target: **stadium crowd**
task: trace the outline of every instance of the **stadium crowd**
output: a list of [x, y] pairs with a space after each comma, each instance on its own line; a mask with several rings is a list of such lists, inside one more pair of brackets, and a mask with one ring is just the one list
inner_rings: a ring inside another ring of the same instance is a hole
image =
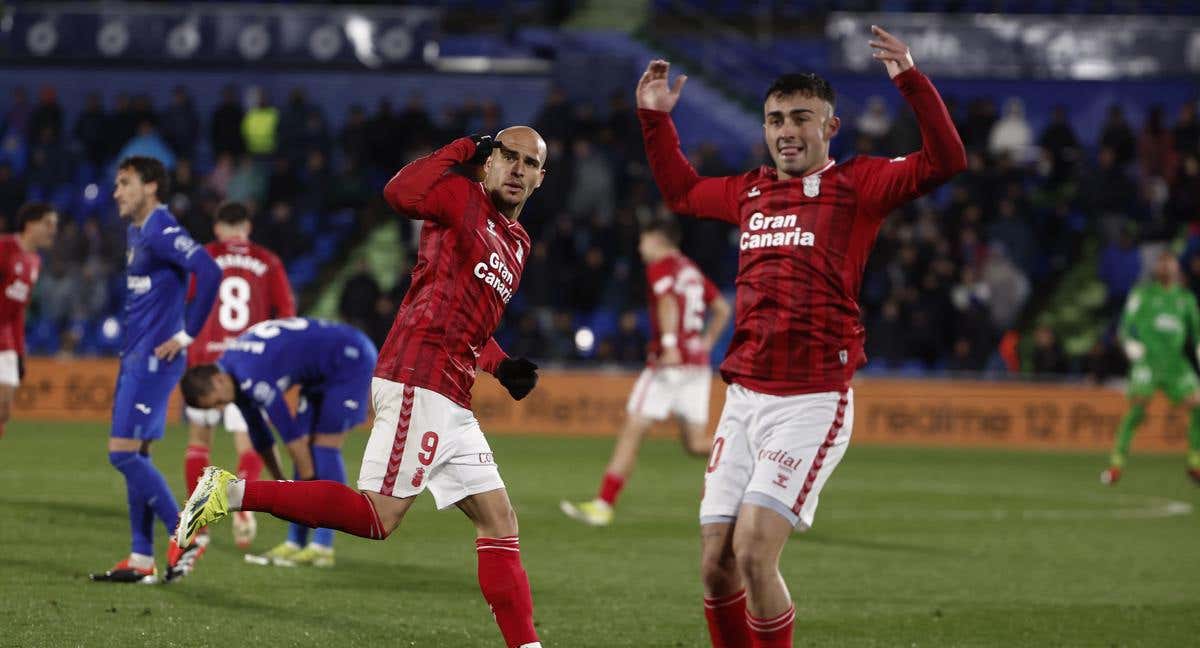
[[[1143, 124], [1135, 125], [1114, 105], [1099, 136], [1074, 132], [1070, 115], [1062, 108], [1036, 133], [1019, 99], [967, 98], [945, 97], [969, 153], [969, 169], [935, 195], [913, 204], [886, 221], [868, 266], [861, 297], [872, 368], [911, 371], [1023, 369], [1043, 373], [1110, 373], [1120, 370], [1109, 340], [1081, 361], [1067, 356], [1054, 326], [1034, 324], [1052, 288], [1073, 266], [1086, 262], [1089, 242], [1099, 248], [1098, 276], [1106, 288], [1105, 315], [1112, 318], [1142, 271], [1141, 243], [1185, 240], [1184, 272], [1193, 290], [1200, 289], [1200, 234], [1188, 231], [1200, 209], [1200, 134], [1195, 105], [1149, 107]], [[56, 332], [59, 351], [89, 353], [84, 332], [120, 308], [125, 231], [111, 207], [108, 185], [115, 159], [135, 153], [163, 159], [171, 172], [170, 208], [197, 238], [208, 239], [215, 207], [223, 200], [244, 201], [256, 212], [254, 239], [277, 252], [290, 265], [311, 255], [338, 213], [350, 213], [358, 235], [388, 217], [378, 190], [401, 165], [462, 134], [496, 132], [506, 121], [498, 103], [469, 101], [433, 115], [418, 95], [396, 106], [386, 97], [370, 108], [357, 105], [336, 122], [297, 88], [282, 100], [229, 86], [212, 114], [200, 116], [186, 87], [175, 88], [169, 105], [154, 106], [146, 96], [91, 94], [81, 113], [66, 115], [52, 87], [43, 87], [34, 99], [21, 89], [0, 104], [0, 217], [7, 231], [20, 204], [32, 198], [51, 199], [63, 212], [62, 232], [48, 256], [31, 313], [32, 323]], [[535, 242], [523, 281], [498, 335], [511, 353], [555, 361], [641, 362], [645, 344], [644, 282], [636, 245], [639, 222], [664, 209], [645, 163], [638, 120], [627, 92], [613, 93], [604, 107], [573, 101], [553, 88], [534, 124], [548, 141], [549, 173], [521, 220]], [[915, 120], [908, 110], [894, 114], [880, 98], [870, 98], [859, 115], [846, 115], [832, 154], [841, 161], [854, 154], [902, 155], [921, 145]], [[381, 342], [407, 285], [403, 278], [386, 293], [365, 269], [345, 283], [340, 314]], [[736, 233], [725, 223], [689, 219], [683, 223], [683, 249], [726, 291], [731, 290], [737, 262]], [[764, 149], [748, 151], [744, 163], [731, 169], [713, 146], [692, 152], [692, 162], [704, 176], [734, 173], [763, 163]], [[1000, 352], [1007, 330], [1032, 330], [1029, 354], [1019, 359]], [[580, 326], [595, 332], [595, 348], [576, 344]], [[417, 237], [408, 231], [404, 262], [411, 263]], [[328, 264], [338, 257], [333, 253], [318, 258]]]

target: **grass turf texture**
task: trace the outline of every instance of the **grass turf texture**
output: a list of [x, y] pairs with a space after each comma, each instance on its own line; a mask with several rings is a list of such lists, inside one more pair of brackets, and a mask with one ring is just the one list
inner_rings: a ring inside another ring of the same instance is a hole
[[[1195, 513], [1162, 517], [1161, 513], [1184, 502], [1200, 510], [1200, 489], [1185, 479], [1182, 457], [1135, 456], [1116, 489], [1098, 485], [1104, 456], [853, 446], [822, 495], [814, 531], [792, 539], [784, 553], [784, 575], [798, 604], [797, 646], [1191, 646], [1200, 633], [1200, 517]], [[456, 647], [503, 645], [476, 585], [472, 527], [459, 511], [437, 512], [426, 494], [392, 537], [382, 543], [338, 535], [336, 568], [329, 570], [248, 566], [233, 545], [227, 520], [213, 529], [213, 543], [192, 577], [168, 587], [88, 583], [86, 573], [107, 568], [129, 550], [123, 479], [106, 461], [106, 432], [101, 426], [16, 423], [9, 425], [0, 453], [0, 646], [374, 645]], [[697, 505], [704, 463], [683, 456], [675, 442], [649, 441], [611, 528], [591, 529], [566, 519], [557, 509], [558, 499], [592, 497], [612, 443], [608, 440], [495, 437], [492, 443], [520, 517], [523, 558], [534, 592], [538, 627], [546, 646], [707, 646], [698, 575]], [[185, 434], [176, 426], [155, 448], [154, 459], [179, 496]], [[284, 525], [260, 515], [256, 551], [283, 540]], [[358, 431], [346, 445], [352, 483], [367, 435]], [[230, 438], [218, 434], [213, 460], [229, 469], [235, 464]], [[165, 531], [156, 528], [160, 575], [165, 567]]]

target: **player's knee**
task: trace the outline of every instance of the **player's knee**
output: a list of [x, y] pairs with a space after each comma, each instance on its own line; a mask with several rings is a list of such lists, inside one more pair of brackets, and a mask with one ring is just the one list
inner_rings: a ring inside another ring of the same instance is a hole
[[500, 538], [519, 535], [517, 516], [514, 510], [509, 506], [484, 520], [477, 525], [477, 529], [482, 537]]
[[734, 551], [737, 568], [739, 575], [750, 583], [776, 577], [778, 570], [778, 556], [766, 539], [753, 533], [734, 537]]
[[732, 593], [740, 588], [736, 562], [733, 555], [728, 553], [722, 554], [715, 552], [705, 552], [701, 559], [701, 571], [702, 581], [705, 591], [711, 595], [722, 595]]

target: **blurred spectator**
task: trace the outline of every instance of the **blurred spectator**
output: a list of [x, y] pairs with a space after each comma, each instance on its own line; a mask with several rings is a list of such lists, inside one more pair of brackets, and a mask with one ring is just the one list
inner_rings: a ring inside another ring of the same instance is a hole
[[1069, 178], [1074, 170], [1080, 154], [1080, 145], [1075, 132], [1070, 123], [1066, 106], [1060, 104], [1053, 107], [1051, 121], [1038, 139], [1038, 144], [1050, 153], [1053, 166], [1051, 176], [1055, 183]]
[[604, 223], [611, 220], [614, 208], [613, 192], [614, 182], [612, 171], [608, 162], [589, 140], [577, 137], [572, 144], [574, 172], [573, 182], [566, 207], [571, 213], [584, 217], [598, 216]]
[[1133, 160], [1136, 150], [1136, 140], [1132, 129], [1126, 120], [1122, 107], [1118, 104], [1112, 104], [1109, 108], [1107, 120], [1103, 126], [1099, 143], [1101, 147], [1111, 149], [1114, 153], [1117, 165], [1123, 167]]
[[175, 167], [175, 156], [168, 144], [158, 133], [153, 123], [145, 119], [138, 126], [137, 135], [126, 143], [117, 154], [116, 159], [118, 161], [134, 155], [150, 157], [159, 160], [169, 171]]
[[1138, 140], [1138, 160], [1142, 179], [1157, 178], [1168, 180], [1172, 179], [1171, 171], [1174, 165], [1174, 149], [1171, 132], [1166, 126], [1163, 105], [1157, 103], [1151, 107], [1146, 116], [1146, 120]]
[[1099, 277], [1107, 289], [1107, 313], [1112, 314], [1119, 312], [1128, 293], [1141, 276], [1142, 268], [1141, 255], [1133, 236], [1127, 226], [1120, 233], [1117, 239], [1109, 243], [1102, 252], [1099, 264]]
[[368, 127], [365, 111], [361, 105], [355, 104], [350, 107], [346, 120], [339, 135], [339, 141], [342, 153], [348, 158], [362, 162], [367, 160], [367, 154], [369, 150]]
[[212, 169], [204, 181], [204, 187], [214, 193], [218, 198], [224, 200], [227, 196], [230, 183], [236, 170], [234, 156], [229, 152], [224, 152], [218, 155]]
[[17, 211], [26, 200], [27, 188], [25, 181], [15, 176], [11, 165], [6, 162], [0, 162], [0, 218], [7, 231], [16, 226], [15, 216]]
[[967, 116], [960, 134], [968, 151], [974, 150], [979, 151], [986, 150], [992, 130], [997, 119], [995, 104], [991, 98], [979, 97], [970, 101], [967, 108]]
[[177, 86], [172, 90], [171, 103], [162, 114], [161, 129], [162, 135], [166, 142], [178, 156], [194, 159], [200, 128], [199, 118], [187, 89], [182, 86]]
[[273, 204], [281, 202], [292, 203], [300, 195], [302, 188], [300, 181], [293, 169], [290, 158], [284, 155], [278, 155], [272, 161], [271, 171], [267, 182], [266, 203]]
[[1190, 153], [1200, 156], [1200, 124], [1197, 119], [1196, 102], [1188, 101], [1181, 105], [1176, 123], [1172, 130], [1172, 139], [1175, 150], [1181, 157]]
[[1034, 259], [1038, 257], [1038, 245], [1028, 218], [1021, 216], [1012, 200], [1004, 199], [998, 203], [996, 219], [988, 230], [988, 238], [1002, 247], [1003, 255], [1012, 260], [1022, 272], [1029, 273], [1033, 268]]
[[1053, 330], [1049, 326], [1041, 325], [1034, 331], [1033, 342], [1033, 347], [1031, 355], [1031, 369], [1035, 375], [1055, 375], [1068, 373], [1068, 364], [1066, 356]]
[[105, 135], [105, 144], [106, 154], [111, 157], [115, 157], [122, 147], [137, 135], [138, 121], [131, 104], [130, 98], [124, 93], [118, 92], [114, 101], [114, 108], [108, 119], [108, 125]]
[[143, 93], [134, 95], [131, 99], [130, 104], [130, 110], [132, 114], [132, 120], [135, 125], [145, 122], [149, 122], [157, 127], [158, 125], [158, 117], [154, 110], [153, 105], [148, 95]]
[[611, 354], [606, 360], [628, 365], [644, 364], [647, 342], [639, 327], [638, 318], [638, 313], [634, 311], [626, 311], [619, 317], [617, 332], [612, 341], [611, 348]]
[[29, 119], [32, 108], [29, 103], [28, 92], [24, 86], [15, 86], [12, 91], [3, 117], [3, 121], [0, 125], [0, 135], [7, 137], [15, 137], [24, 140], [28, 131]]
[[33, 141], [42, 137], [48, 130], [54, 142], [62, 138], [64, 118], [62, 109], [58, 102], [56, 89], [51, 86], [43, 86], [39, 91], [39, 101], [30, 113], [26, 130], [28, 140]]
[[73, 137], [81, 145], [85, 160], [98, 168], [104, 165], [110, 153], [106, 143], [106, 130], [109, 126], [109, 119], [104, 110], [100, 94], [96, 92], [89, 92], [85, 100], [84, 108], [76, 120], [72, 132]]
[[872, 148], [877, 149], [880, 143], [884, 141], [891, 128], [891, 117], [889, 113], [887, 103], [879, 95], [871, 95], [866, 101], [865, 108], [856, 121], [856, 126], [859, 134], [868, 136], [872, 143]]
[[989, 137], [988, 151], [993, 155], [998, 157], [1007, 156], [1012, 162], [1023, 163], [1029, 160], [1033, 139], [1031, 127], [1025, 117], [1023, 100], [1011, 96], [1005, 103], [1003, 117], [994, 124]]
[[[402, 127], [401, 132], [404, 136], [403, 146], [408, 150], [414, 148], [429, 148], [442, 143], [432, 140], [437, 130], [430, 116], [420, 93], [412, 93], [399, 117]], [[493, 136], [499, 129], [492, 131], [482, 131]]]
[[991, 247], [990, 252], [981, 272], [981, 279], [987, 287], [988, 303], [992, 323], [997, 331], [1004, 331], [1015, 325], [1017, 318], [1030, 294], [1030, 285], [1027, 277], [1008, 257], [1005, 246], [1001, 244], [996, 244]]
[[[243, 155], [238, 161], [237, 165], [228, 182], [226, 194], [226, 199], [231, 201], [251, 203], [260, 206], [264, 204], [268, 187], [268, 178], [261, 168], [247, 155]], [[272, 246], [267, 245], [272, 249], [276, 249]]]
[[295, 159], [304, 149], [299, 146], [304, 132], [309, 113], [313, 106], [307, 101], [306, 94], [303, 88], [295, 87], [290, 92], [287, 100], [282, 109], [278, 111], [278, 121], [277, 130], [281, 153]]
[[402, 124], [398, 118], [393, 112], [391, 101], [386, 97], [381, 97], [376, 113], [369, 120], [366, 128], [368, 152], [368, 160], [374, 167], [394, 172], [399, 169], [403, 154], [403, 145]]
[[1170, 186], [1169, 199], [1164, 209], [1168, 223], [1172, 225], [1174, 229], [1183, 224], [1200, 218], [1200, 157], [1194, 153], [1188, 153], [1183, 158], [1179, 166], [1179, 170]]
[[274, 153], [278, 146], [279, 111], [272, 105], [265, 91], [260, 87], [254, 87], [250, 92], [252, 106], [246, 113], [242, 120], [241, 129], [246, 151], [254, 156], [268, 156]]
[[572, 134], [572, 116], [573, 110], [566, 97], [564, 90], [556, 85], [551, 87], [540, 112], [534, 120], [534, 128], [546, 139], [568, 140]]
[[347, 280], [343, 288], [338, 309], [339, 316], [346, 322], [364, 331], [368, 331], [372, 328], [375, 315], [376, 301], [381, 297], [381, 290], [368, 265], [363, 259], [356, 264], [354, 274]]
[[29, 160], [26, 176], [30, 186], [40, 187], [44, 191], [50, 191], [71, 178], [71, 162], [69, 154], [62, 140], [56, 137], [52, 127], [46, 127], [39, 132], [34, 144], [30, 147]]
[[219, 156], [225, 152], [234, 156], [240, 155], [245, 149], [242, 133], [242, 125], [244, 114], [242, 107], [238, 100], [238, 92], [235, 86], [227, 85], [221, 91], [221, 101], [214, 110], [211, 120], [211, 145], [214, 156]]

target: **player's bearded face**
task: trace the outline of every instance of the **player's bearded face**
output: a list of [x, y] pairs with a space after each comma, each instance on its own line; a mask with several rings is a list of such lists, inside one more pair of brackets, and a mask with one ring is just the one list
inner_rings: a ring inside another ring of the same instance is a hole
[[121, 218], [132, 218], [136, 215], [143, 213], [154, 197], [155, 186], [145, 184], [133, 169], [123, 169], [118, 171], [116, 178], [116, 185], [113, 196]]
[[796, 177], [813, 170], [827, 162], [830, 141], [840, 126], [840, 120], [832, 114], [832, 106], [821, 98], [794, 93], [786, 96], [773, 95], [764, 103], [764, 138], [772, 159], [781, 175], [788, 177]]
[[509, 206], [515, 206], [523, 203], [534, 190], [541, 185], [546, 171], [543, 167], [546, 157], [546, 148], [540, 137], [523, 137], [519, 134], [496, 140], [498, 144], [485, 165], [484, 187], [497, 203]]

